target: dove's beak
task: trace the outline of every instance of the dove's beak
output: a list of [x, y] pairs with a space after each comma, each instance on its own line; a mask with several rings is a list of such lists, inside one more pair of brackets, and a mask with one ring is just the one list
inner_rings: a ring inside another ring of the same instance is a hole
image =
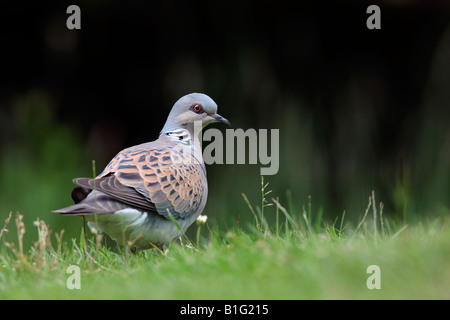
[[226, 124], [229, 126], [230, 126], [230, 122], [225, 118], [216, 113], [212, 114], [209, 114], [209, 116], [213, 118], [215, 122], [218, 122]]

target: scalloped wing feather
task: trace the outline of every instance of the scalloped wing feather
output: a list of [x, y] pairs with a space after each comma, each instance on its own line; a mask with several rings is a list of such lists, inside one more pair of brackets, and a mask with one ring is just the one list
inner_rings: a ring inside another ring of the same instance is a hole
[[[168, 218], [167, 210], [176, 218], [187, 218], [198, 210], [207, 194], [206, 175], [204, 164], [197, 161], [186, 148], [178, 146], [172, 146], [163, 148], [153, 149], [137, 148], [125, 149], [114, 158], [97, 178], [101, 180], [113, 174], [116, 180], [121, 184], [137, 191], [147, 202], [152, 204], [159, 214]], [[122, 191], [118, 190], [101, 191], [115, 198], [131, 205], [135, 205], [131, 196], [127, 192], [122, 196]], [[142, 201], [134, 199], [138, 207], [142, 208]]]

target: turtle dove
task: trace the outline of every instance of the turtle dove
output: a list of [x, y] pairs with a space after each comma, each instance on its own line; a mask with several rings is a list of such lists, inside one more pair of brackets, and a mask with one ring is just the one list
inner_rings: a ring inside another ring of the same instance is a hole
[[95, 179], [89, 178], [77, 178], [73, 180], [78, 186], [73, 189], [72, 194], [75, 205], [53, 211], [66, 215], [83, 215], [90, 225], [107, 234], [121, 245], [127, 245], [128, 241], [134, 241], [133, 248], [146, 249], [156, 246], [160, 247], [183, 234], [202, 212], [206, 204], [208, 191], [206, 171], [199, 139], [194, 125], [199, 124], [202, 128], [211, 123], [218, 122], [229, 124], [228, 120], [217, 114], [217, 105], [209, 96], [199, 93], [192, 93], [182, 97], [175, 103], [157, 140], [127, 148], [118, 153]]

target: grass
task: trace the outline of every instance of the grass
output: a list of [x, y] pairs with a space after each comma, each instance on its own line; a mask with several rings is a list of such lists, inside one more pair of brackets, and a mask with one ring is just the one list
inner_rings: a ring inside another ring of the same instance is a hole
[[[354, 170], [344, 167], [339, 170], [346, 179], [337, 197], [342, 203], [336, 203], [329, 193], [326, 158], [311, 134], [313, 130], [306, 114], [298, 114], [298, 107], [293, 105], [273, 126], [287, 128], [280, 133], [280, 158], [283, 162], [277, 175], [270, 179], [276, 190], [292, 190], [286, 197], [274, 195], [262, 179], [260, 188], [255, 188], [251, 182], [259, 172], [259, 166], [228, 165], [226, 170], [214, 165], [208, 167], [210, 191], [207, 208], [208, 220], [203, 226], [193, 225], [188, 232], [188, 236], [174, 242], [163, 253], [157, 248], [133, 254], [126, 248], [117, 248], [105, 237], [93, 229], [88, 237], [89, 257], [85, 251], [86, 245], [80, 229], [81, 219], [57, 216], [50, 211], [69, 205], [73, 177], [91, 175], [90, 159], [95, 158], [101, 168], [110, 159], [99, 146], [88, 147], [79, 130], [62, 123], [54, 117], [54, 106], [49, 95], [37, 89], [22, 95], [14, 104], [10, 130], [12, 139], [6, 138], [1, 148], [0, 171], [0, 299], [363, 299], [417, 299], [450, 299], [450, 241], [447, 167], [440, 144], [424, 137], [418, 149], [419, 158], [410, 178], [378, 184], [372, 169], [373, 163], [357, 156], [369, 154], [376, 158], [368, 142], [366, 151], [346, 155], [350, 162], [361, 164]], [[369, 290], [365, 284], [368, 278], [367, 267], [378, 265], [381, 271], [381, 290]], [[80, 266], [82, 289], [67, 289], [67, 282], [71, 274], [66, 272], [71, 265]], [[401, 225], [391, 218], [405, 216]], [[367, 198], [372, 187], [377, 189], [377, 200], [373, 193]], [[314, 194], [314, 205], [311, 197], [302, 199], [308, 193]], [[415, 216], [421, 216], [422, 221], [411, 222]], [[386, 208], [380, 203], [380, 199], [386, 202]]]
[[[330, 224], [321, 221], [321, 213], [312, 213], [311, 198], [299, 213], [288, 210], [276, 199], [269, 199], [268, 185], [261, 180], [261, 206], [254, 207], [244, 194], [244, 199], [254, 217], [253, 224], [245, 227], [238, 225], [225, 231], [210, 228], [204, 237], [197, 236], [195, 243], [184, 237], [172, 243], [164, 252], [156, 249], [133, 253], [127, 248], [109, 248], [101, 234], [93, 230], [88, 242], [89, 254], [83, 250], [84, 242], [75, 240], [65, 241], [63, 231], [54, 234], [41, 219], [32, 224], [38, 238], [30, 248], [24, 249], [22, 239], [26, 231], [21, 214], [15, 216], [18, 239], [15, 243], [6, 241], [8, 228], [12, 227], [14, 218], [11, 214], [0, 235], [0, 299], [450, 299], [450, 244], [449, 219], [444, 217], [428, 222], [420, 222], [411, 226], [397, 226], [382, 217], [382, 205], [376, 206], [374, 192], [369, 198], [369, 204], [356, 228], [345, 220], [345, 213]], [[379, 265], [381, 289], [368, 290], [366, 283], [368, 277], [367, 268], [372, 265]], [[67, 272], [70, 265], [80, 266], [80, 289], [68, 289], [72, 274]], [[270, 216], [276, 220], [274, 224], [267, 223]], [[201, 228], [200, 224], [191, 228]]]

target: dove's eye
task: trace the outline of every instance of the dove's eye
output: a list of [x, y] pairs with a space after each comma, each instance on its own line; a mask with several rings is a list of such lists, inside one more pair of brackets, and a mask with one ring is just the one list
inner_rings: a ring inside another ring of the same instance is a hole
[[200, 114], [204, 112], [203, 107], [199, 104], [195, 104], [191, 106], [190, 110], [196, 113]]

